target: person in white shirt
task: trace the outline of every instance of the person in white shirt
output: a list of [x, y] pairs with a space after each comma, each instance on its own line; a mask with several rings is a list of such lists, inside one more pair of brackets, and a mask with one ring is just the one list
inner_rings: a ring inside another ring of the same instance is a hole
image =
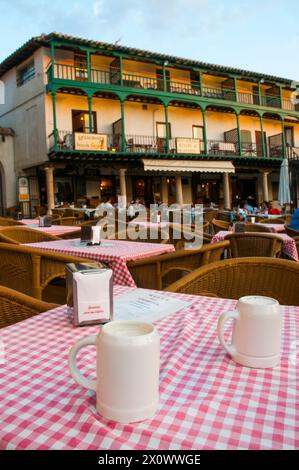
[[95, 211], [94, 214], [95, 217], [98, 217], [103, 216], [107, 211], [108, 215], [109, 215], [113, 214], [114, 210], [114, 208], [111, 202], [111, 200], [112, 199], [108, 198], [103, 202], [102, 202], [97, 206]]

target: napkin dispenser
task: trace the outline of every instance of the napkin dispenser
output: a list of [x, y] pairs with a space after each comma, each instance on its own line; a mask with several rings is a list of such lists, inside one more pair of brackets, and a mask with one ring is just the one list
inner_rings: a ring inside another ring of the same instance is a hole
[[81, 229], [81, 242], [85, 242], [90, 245], [100, 245], [101, 241], [101, 226], [82, 226]]
[[52, 225], [52, 217], [50, 216], [40, 216], [39, 219], [39, 227], [51, 227]]
[[72, 263], [66, 264], [67, 309], [70, 319], [75, 326], [81, 326], [93, 324], [100, 324], [108, 322], [113, 319], [113, 271], [103, 263], [97, 262], [83, 262], [81, 263]]

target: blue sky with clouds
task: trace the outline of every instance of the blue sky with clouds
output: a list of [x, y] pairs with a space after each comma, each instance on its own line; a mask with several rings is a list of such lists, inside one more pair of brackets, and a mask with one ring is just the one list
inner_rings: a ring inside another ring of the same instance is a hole
[[120, 41], [124, 45], [191, 58], [208, 62], [262, 72], [299, 80], [299, 0], [124, 0], [38, 0], [0, 0], [1, 13], [0, 24], [0, 61], [32, 36], [55, 31], [82, 37], [110, 42]]

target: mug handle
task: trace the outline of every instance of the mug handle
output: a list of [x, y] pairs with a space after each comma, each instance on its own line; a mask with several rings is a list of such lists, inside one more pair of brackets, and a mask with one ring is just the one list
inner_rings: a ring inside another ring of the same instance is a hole
[[82, 374], [77, 367], [76, 360], [76, 356], [80, 349], [88, 345], [96, 345], [96, 341], [97, 337], [96, 335], [90, 335], [80, 340], [70, 349], [68, 361], [69, 367], [71, 374], [75, 381], [84, 387], [88, 389], [96, 391], [96, 381], [85, 378]]
[[218, 321], [217, 330], [219, 339], [221, 344], [229, 355], [233, 358], [236, 354], [236, 349], [234, 345], [233, 344], [229, 344], [225, 341], [224, 336], [224, 326], [227, 320], [232, 319], [236, 320], [236, 322], [239, 318], [239, 311], [237, 310], [233, 310], [235, 311], [230, 311], [222, 313], [219, 318]]

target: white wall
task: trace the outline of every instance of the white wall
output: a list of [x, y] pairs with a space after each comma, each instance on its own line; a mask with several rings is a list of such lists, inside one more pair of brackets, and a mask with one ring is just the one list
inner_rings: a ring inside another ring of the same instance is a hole
[[[43, 54], [44, 49], [41, 48], [34, 53], [35, 71], [35, 78], [17, 88], [16, 80], [17, 76], [17, 68], [15, 67], [5, 74], [2, 79], [5, 85], [5, 104], [0, 105], [0, 125], [3, 127], [11, 127], [15, 132], [15, 157], [17, 174], [23, 169], [35, 165], [47, 160], [47, 152], [45, 126], [45, 120], [44, 97], [46, 77], [44, 68], [46, 60]], [[18, 66], [21, 67], [32, 59], [31, 58]]]
[[0, 165], [4, 174], [4, 177], [2, 183], [4, 186], [3, 191], [5, 195], [6, 208], [11, 207], [16, 205], [16, 175], [14, 165], [14, 144], [12, 136], [4, 136], [4, 140], [3, 142], [2, 137], [0, 134]]

